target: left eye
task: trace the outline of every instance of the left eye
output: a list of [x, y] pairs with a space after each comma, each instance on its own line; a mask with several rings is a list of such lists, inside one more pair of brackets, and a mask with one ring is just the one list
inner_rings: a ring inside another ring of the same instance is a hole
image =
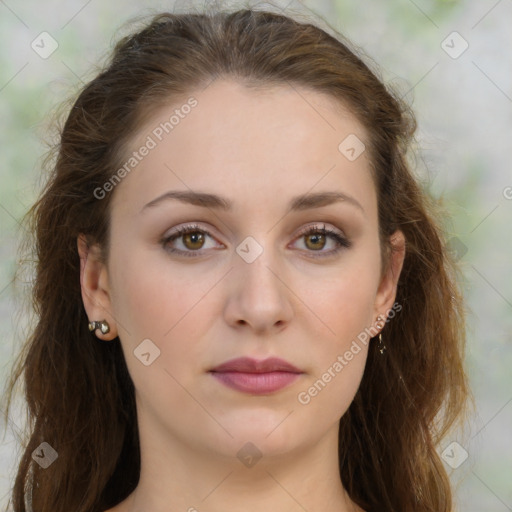
[[[197, 251], [204, 248], [205, 238], [208, 237], [212, 238], [212, 236], [209, 232], [195, 225], [193, 226], [180, 227], [172, 234], [166, 237], [162, 240], [162, 244], [166, 250], [172, 253], [177, 253], [193, 257], [200, 255]], [[170, 247], [171, 243], [177, 240], [180, 240], [185, 249]]]
[[[351, 242], [337, 231], [327, 228], [324, 224], [323, 227], [311, 226], [302, 231], [298, 239], [306, 239], [306, 247], [313, 250], [307, 252], [315, 252], [320, 254], [314, 254], [313, 257], [322, 257], [331, 256], [337, 253], [344, 248], [348, 248], [351, 246]], [[334, 242], [335, 248], [328, 251], [323, 250], [327, 244], [328, 239]]]
[[[174, 232], [160, 241], [166, 251], [189, 257], [196, 257], [201, 255], [200, 249], [207, 249], [216, 247], [205, 247], [206, 238], [214, 239], [209, 232], [197, 225], [193, 225], [179, 228]], [[344, 248], [350, 248], [351, 242], [338, 232], [324, 227], [311, 226], [302, 231], [296, 240], [305, 239], [306, 251], [316, 253], [312, 257], [320, 257], [331, 256], [337, 253]], [[329, 239], [334, 242], [335, 248], [327, 251], [323, 250], [326, 246]], [[173, 247], [175, 241], [181, 242], [182, 248]]]

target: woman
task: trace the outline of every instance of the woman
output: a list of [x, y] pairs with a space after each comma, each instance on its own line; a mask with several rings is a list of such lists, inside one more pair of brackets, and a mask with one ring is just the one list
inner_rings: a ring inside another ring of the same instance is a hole
[[107, 67], [81, 91], [63, 127], [56, 162], [47, 185], [30, 214], [38, 261], [34, 292], [38, 322], [11, 382], [23, 375], [34, 428], [19, 467], [13, 493], [13, 510], [97, 512], [228, 511], [452, 511], [450, 484], [436, 447], [462, 413], [468, 390], [462, 365], [464, 341], [463, 307], [452, 264], [431, 204], [409, 170], [405, 154], [415, 129], [414, 117], [348, 46], [316, 26], [270, 12], [243, 10], [210, 14], [162, 14], [118, 43]]

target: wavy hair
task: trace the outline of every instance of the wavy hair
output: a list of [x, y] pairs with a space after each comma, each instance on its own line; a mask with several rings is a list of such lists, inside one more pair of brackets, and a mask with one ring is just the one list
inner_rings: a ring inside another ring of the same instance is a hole
[[[81, 297], [77, 236], [84, 232], [90, 241], [108, 248], [111, 194], [98, 201], [93, 191], [108, 181], [126, 158], [125, 149], [143, 118], [171, 100], [220, 77], [232, 77], [247, 86], [296, 85], [327, 94], [347, 106], [365, 128], [377, 197], [382, 254], [390, 256], [390, 235], [399, 228], [406, 238], [406, 255], [396, 294], [402, 310], [382, 330], [388, 350], [381, 356], [374, 342], [370, 347], [363, 378], [354, 399], [339, 424], [339, 465], [342, 482], [350, 497], [366, 511], [450, 512], [453, 508], [450, 481], [437, 451], [440, 441], [462, 418], [469, 392], [463, 365], [465, 337], [464, 304], [457, 283], [457, 269], [444, 241], [438, 207], [414, 175], [408, 157], [417, 124], [409, 108], [340, 34], [332, 34], [315, 24], [265, 10], [244, 10], [203, 13], [163, 13], [152, 17], [142, 28], [120, 39], [102, 71], [81, 89], [64, 123], [45, 187], [25, 219], [33, 238], [33, 254], [36, 261], [32, 300], [37, 320], [12, 371], [9, 387], [8, 412], [15, 384], [22, 376], [31, 429], [20, 458], [12, 494], [13, 511], [25, 512], [27, 494], [36, 512], [102, 512], [124, 500], [137, 486], [140, 469], [139, 442], [133, 386], [118, 339], [108, 344], [94, 343]], [[45, 470], [33, 462], [32, 452], [45, 441], [58, 451], [58, 460]]]

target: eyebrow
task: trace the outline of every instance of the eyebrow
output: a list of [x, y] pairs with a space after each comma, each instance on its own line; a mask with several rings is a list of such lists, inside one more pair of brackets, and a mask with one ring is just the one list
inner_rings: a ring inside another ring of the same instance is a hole
[[[142, 208], [141, 213], [148, 208], [154, 207], [164, 201], [172, 199], [197, 206], [213, 209], [219, 209], [225, 211], [231, 211], [233, 207], [233, 203], [227, 199], [215, 194], [193, 191], [169, 191], [152, 200]], [[290, 211], [301, 211], [330, 205], [335, 203], [344, 202], [358, 208], [364, 213], [364, 209], [358, 201], [350, 195], [340, 192], [328, 192], [308, 193], [293, 197], [289, 204]]]

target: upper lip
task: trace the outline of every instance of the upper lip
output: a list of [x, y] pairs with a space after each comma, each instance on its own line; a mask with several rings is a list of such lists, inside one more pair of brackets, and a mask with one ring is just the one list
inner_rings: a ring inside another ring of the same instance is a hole
[[221, 364], [210, 370], [212, 372], [232, 372], [255, 373], [283, 372], [298, 373], [303, 373], [301, 370], [286, 361], [282, 359], [273, 357], [262, 360], [258, 360], [247, 357], [241, 357], [239, 358], [231, 359]]

